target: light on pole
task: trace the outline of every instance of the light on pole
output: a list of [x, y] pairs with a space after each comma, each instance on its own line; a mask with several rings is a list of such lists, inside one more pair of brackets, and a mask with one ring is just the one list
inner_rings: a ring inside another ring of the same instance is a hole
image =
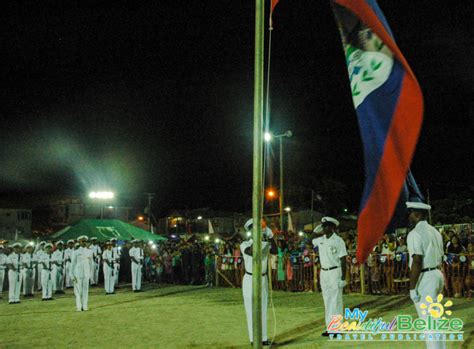
[[102, 201], [100, 204], [100, 209], [101, 219], [103, 219], [104, 203], [102, 200], [109, 200], [114, 198], [114, 193], [109, 191], [99, 191], [97, 192], [90, 192], [89, 194], [89, 198]]
[[[277, 135], [273, 136], [267, 132], [264, 136], [265, 140], [268, 142], [275, 138], [279, 139], [280, 150], [279, 154], [280, 160], [280, 187], [279, 204], [280, 224], [280, 228], [282, 231], [284, 230], [283, 221], [284, 194], [284, 190], [283, 167], [283, 145], [282, 138], [289, 138], [293, 135], [291, 130], [289, 130], [284, 133]], [[268, 133], [268, 137], [266, 136]]]

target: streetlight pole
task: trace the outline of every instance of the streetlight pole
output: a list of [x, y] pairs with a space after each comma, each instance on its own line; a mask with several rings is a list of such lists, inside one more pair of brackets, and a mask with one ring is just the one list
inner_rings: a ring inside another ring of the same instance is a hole
[[147, 206], [148, 222], [149, 230], [152, 231], [151, 226], [151, 202], [154, 197], [155, 194], [153, 193], [145, 193], [148, 197], [148, 208]]
[[[284, 177], [283, 154], [283, 143], [282, 138], [284, 137], [289, 138], [293, 135], [291, 130], [289, 130], [284, 133], [279, 135], [274, 136], [274, 137], [279, 139], [279, 144], [280, 150], [279, 148], [280, 172], [280, 184], [279, 203], [280, 225], [280, 230], [282, 231], [284, 230], [283, 221], [284, 194]], [[272, 139], [268, 136], [268, 140]]]

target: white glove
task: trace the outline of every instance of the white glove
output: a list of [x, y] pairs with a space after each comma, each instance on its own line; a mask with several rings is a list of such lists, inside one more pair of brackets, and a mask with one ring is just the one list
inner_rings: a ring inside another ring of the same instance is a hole
[[344, 280], [339, 280], [338, 283], [338, 287], [340, 288], [344, 288], [346, 285], [346, 281]]
[[417, 291], [416, 289], [412, 289], [411, 291], [410, 289], [410, 297], [413, 301], [415, 303], [419, 303], [421, 299], [421, 297]]

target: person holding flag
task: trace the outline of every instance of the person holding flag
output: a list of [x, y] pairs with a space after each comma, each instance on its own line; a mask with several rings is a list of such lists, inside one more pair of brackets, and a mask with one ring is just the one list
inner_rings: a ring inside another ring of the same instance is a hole
[[[269, 345], [267, 330], [267, 318], [268, 296], [268, 278], [267, 274], [269, 253], [273, 254], [277, 254], [277, 248], [271, 229], [262, 221], [262, 239], [263, 237], [262, 246], [262, 337], [263, 345]], [[252, 323], [253, 319], [252, 302], [252, 274], [253, 252], [252, 248], [254, 240], [250, 239], [241, 243], [240, 248], [244, 260], [245, 274], [242, 283], [242, 289], [245, 309], [247, 320], [249, 338], [251, 343], [253, 344], [253, 327]], [[253, 219], [249, 219], [244, 225], [245, 232], [252, 231]]]

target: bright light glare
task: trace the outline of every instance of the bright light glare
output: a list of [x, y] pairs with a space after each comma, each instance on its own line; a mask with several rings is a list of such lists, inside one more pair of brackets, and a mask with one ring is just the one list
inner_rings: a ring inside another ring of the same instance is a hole
[[148, 244], [151, 245], [154, 243], [151, 241], [149, 241]]
[[220, 239], [216, 238], [215, 241], [216, 244], [220, 243]]
[[198, 216], [197, 219], [200, 220], [204, 217], [201, 216]]
[[151, 247], [152, 249], [156, 249], [157, 245], [156, 247], [156, 244], [152, 244]]
[[290, 207], [286, 207], [284, 210], [287, 212], [290, 212], [291, 210], [291, 208]]
[[271, 133], [267, 132], [265, 132], [264, 135], [264, 139], [266, 142], [270, 142], [272, 140], [272, 136]]
[[251, 231], [247, 232], [247, 237], [249, 237], [253, 234], [250, 232]]
[[91, 192], [89, 195], [90, 198], [95, 199], [110, 199], [114, 198], [114, 193], [110, 192]]
[[300, 236], [304, 236], [304, 232], [301, 231], [297, 234]]
[[34, 246], [35, 245], [33, 241], [29, 242], [30, 247], [31, 246]]
[[205, 236], [204, 239], [205, 241], [209, 241], [210, 239], [210, 237], [209, 236]]

